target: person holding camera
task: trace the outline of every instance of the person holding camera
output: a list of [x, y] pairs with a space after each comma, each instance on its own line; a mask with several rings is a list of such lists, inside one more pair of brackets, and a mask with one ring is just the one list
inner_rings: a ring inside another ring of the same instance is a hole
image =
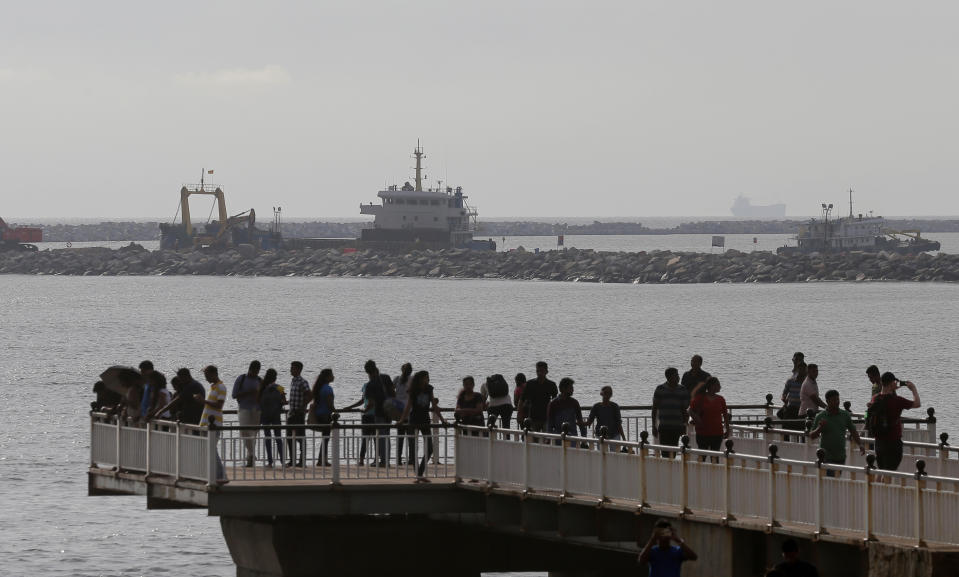
[[653, 534], [640, 553], [637, 562], [641, 564], [648, 564], [650, 577], [679, 577], [682, 563], [686, 561], [694, 561], [698, 558], [696, 553], [692, 550], [672, 527], [669, 521], [665, 519], [660, 519], [655, 523]]
[[[921, 407], [919, 395], [915, 384], [910, 381], [899, 381], [892, 372], [885, 372], [881, 376], [882, 391], [874, 396], [868, 406], [867, 425], [876, 442], [876, 452], [877, 468], [884, 470], [897, 470], [903, 457], [902, 430], [901, 414], [903, 410]], [[897, 394], [896, 390], [903, 386], [909, 389], [913, 397], [911, 401]]]

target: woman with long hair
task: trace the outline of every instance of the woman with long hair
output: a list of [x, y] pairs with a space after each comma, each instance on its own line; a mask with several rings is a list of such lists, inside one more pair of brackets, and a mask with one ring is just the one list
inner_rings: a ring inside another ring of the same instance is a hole
[[433, 404], [433, 388], [429, 383], [429, 373], [425, 371], [418, 371], [413, 376], [408, 386], [408, 401], [399, 422], [408, 422], [410, 431], [414, 431], [409, 441], [413, 449], [414, 461], [416, 457], [417, 440], [414, 432], [419, 432], [423, 437], [425, 449], [425, 454], [418, 465], [416, 482], [430, 482], [424, 475], [427, 463], [433, 453], [433, 444], [430, 425], [431, 419], [430, 415]]
[[320, 431], [324, 437], [321, 452], [317, 459], [317, 466], [330, 466], [328, 449], [331, 432], [331, 426], [334, 409], [334, 392], [332, 386], [334, 375], [331, 368], [323, 368], [315, 380], [312, 392], [313, 402], [310, 406], [310, 410], [314, 416], [315, 423], [320, 426]]
[[[286, 403], [285, 393], [276, 382], [277, 376], [277, 371], [270, 367], [265, 373], [257, 394], [257, 401], [260, 407], [260, 424], [265, 427], [264, 432], [268, 466], [272, 467], [274, 463], [272, 446], [275, 442], [280, 465], [284, 464], [284, 452], [282, 436], [280, 427], [283, 407]], [[274, 439], [270, 440], [271, 432]]]

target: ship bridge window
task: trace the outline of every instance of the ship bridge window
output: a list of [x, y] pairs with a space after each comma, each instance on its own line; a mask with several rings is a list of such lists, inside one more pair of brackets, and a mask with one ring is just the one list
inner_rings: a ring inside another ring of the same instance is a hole
[[405, 204], [405, 201], [402, 199], [397, 198], [396, 200], [395, 198], [395, 203], [398, 204]]
[[421, 199], [419, 202], [420, 205], [428, 205], [429, 203], [429, 201], [425, 199]]
[[439, 204], [439, 200], [431, 200], [430, 203], [430, 205], [434, 206], [438, 206]]
[[435, 217], [433, 217], [435, 223], [435, 221], [438, 221], [438, 217], [433, 216]]
[[418, 216], [414, 216], [414, 221], [418, 221]]

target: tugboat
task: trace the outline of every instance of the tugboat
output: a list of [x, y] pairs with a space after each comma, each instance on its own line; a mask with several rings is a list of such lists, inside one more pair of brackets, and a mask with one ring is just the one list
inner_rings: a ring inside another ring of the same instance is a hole
[[407, 181], [402, 186], [392, 185], [378, 192], [382, 204], [360, 204], [360, 214], [373, 215], [374, 219], [369, 228], [362, 229], [360, 241], [366, 243], [404, 244], [441, 247], [462, 247], [483, 250], [495, 250], [496, 242], [474, 240], [477, 211], [468, 205], [462, 186], [443, 188], [441, 180], [435, 188], [423, 188], [422, 160], [424, 156], [423, 150], [418, 141], [413, 153], [415, 160], [415, 185]]
[[850, 216], [828, 220], [834, 204], [821, 203], [821, 220], [811, 219], [806, 225], [801, 225], [795, 238], [797, 246], [784, 246], [777, 249], [777, 254], [783, 255], [819, 252], [844, 252], [851, 251], [874, 252], [882, 251], [909, 254], [940, 250], [940, 242], [921, 237], [921, 232], [917, 229], [899, 231], [886, 228], [886, 222], [883, 217], [853, 213], [852, 188], [849, 193]]

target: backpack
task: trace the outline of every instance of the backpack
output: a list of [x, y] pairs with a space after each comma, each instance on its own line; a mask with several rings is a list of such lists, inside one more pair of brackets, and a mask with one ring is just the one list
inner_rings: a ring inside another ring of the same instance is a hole
[[494, 374], [488, 378], [487, 390], [490, 398], [501, 398], [509, 395], [509, 386], [502, 374]]
[[887, 403], [887, 395], [880, 394], [875, 397], [875, 399], [868, 409], [866, 417], [866, 427], [870, 434], [875, 438], [886, 434], [890, 432], [891, 428], [888, 416]]
[[275, 385], [271, 385], [263, 391], [260, 401], [260, 407], [263, 414], [268, 415], [277, 415], [281, 413], [283, 405], [283, 395]]

